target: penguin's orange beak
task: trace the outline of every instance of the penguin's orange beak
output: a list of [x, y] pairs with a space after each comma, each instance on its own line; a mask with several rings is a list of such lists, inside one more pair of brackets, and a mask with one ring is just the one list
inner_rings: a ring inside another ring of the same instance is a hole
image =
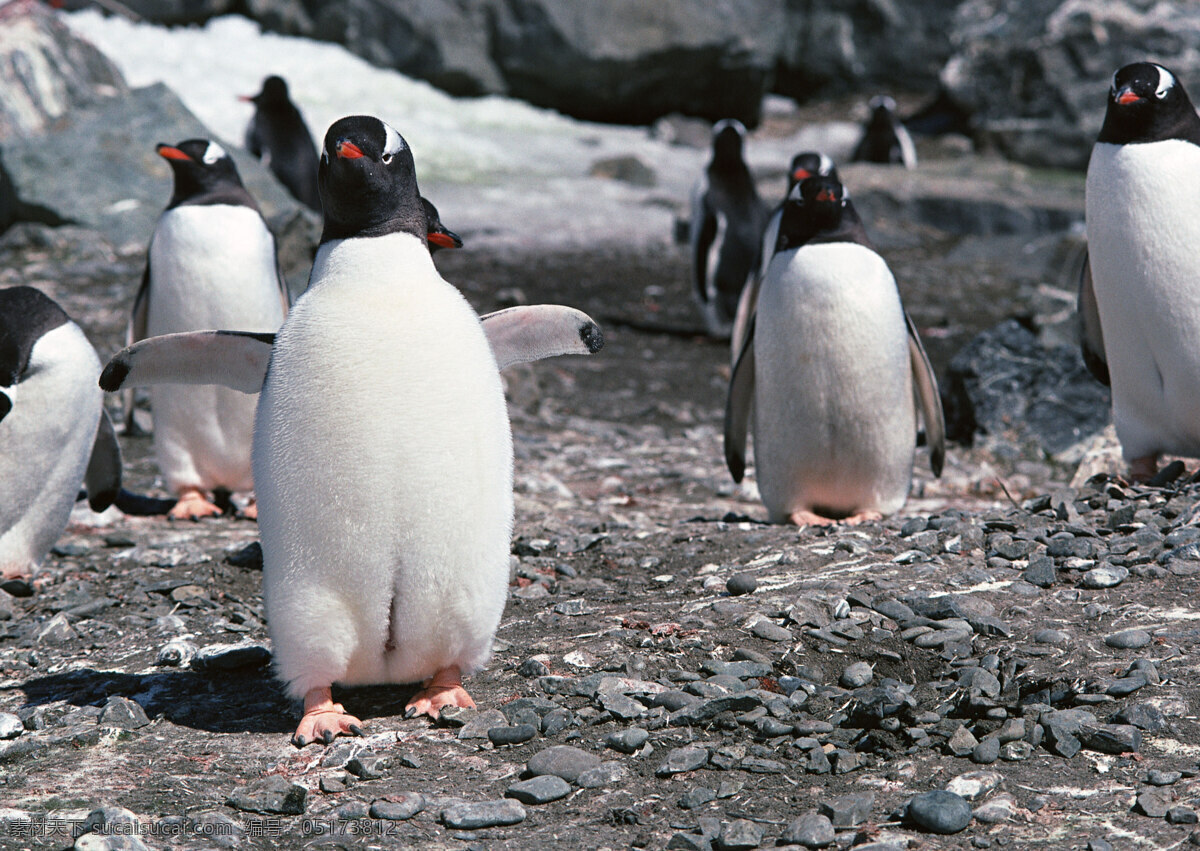
[[191, 157], [178, 148], [163, 144], [159, 144], [156, 148], [157, 153], [164, 158], [169, 160], [190, 161]]
[[354, 159], [363, 157], [364, 155], [361, 149], [353, 143], [344, 139], [339, 139], [336, 145], [336, 154], [339, 158]]
[[443, 248], [450, 249], [461, 248], [463, 243], [457, 235], [450, 232], [435, 231], [427, 233], [427, 241]]
[[1141, 97], [1129, 89], [1125, 89], [1119, 93], [1116, 99], [1116, 102], [1122, 105], [1127, 105], [1141, 100]]
[[832, 190], [826, 189], [819, 192], [816, 198], [817, 201], [826, 202], [835, 202], [838, 200]]
[[812, 173], [806, 169], [801, 168], [794, 171], [792, 176], [795, 181], [799, 182], [812, 176]]

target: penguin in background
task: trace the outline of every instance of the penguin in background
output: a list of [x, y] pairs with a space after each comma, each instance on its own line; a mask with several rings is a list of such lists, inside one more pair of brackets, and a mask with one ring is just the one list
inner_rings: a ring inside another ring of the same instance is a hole
[[790, 163], [787, 178], [787, 185], [784, 197], [771, 213], [764, 231], [760, 251], [760, 263], [748, 280], [739, 300], [731, 337], [731, 354], [734, 365], [741, 351], [749, 321], [753, 315], [761, 282], [765, 275], [776, 246], [783, 209], [794, 188], [803, 180], [813, 176], [837, 176], [837, 171], [832, 159], [822, 153], [809, 151], [796, 154]]
[[1200, 457], [1200, 257], [1195, 251], [1200, 242], [1200, 119], [1181, 81], [1167, 67], [1139, 61], [1116, 70], [1109, 90], [1106, 114], [1088, 164], [1085, 199], [1088, 254], [1081, 281], [1079, 301], [1085, 362], [1094, 375], [1111, 385], [1114, 426], [1133, 480], [1153, 479], [1161, 453]]
[[870, 115], [864, 127], [863, 135], [853, 153], [852, 161], [902, 165], [909, 170], [917, 166], [916, 148], [911, 136], [896, 114], [896, 104], [893, 98], [882, 94], [873, 98], [869, 103]]
[[694, 293], [710, 335], [723, 340], [730, 335], [742, 290], [759, 263], [760, 243], [767, 218], [767, 209], [758, 194], [752, 177], [743, 157], [746, 129], [738, 120], [726, 119], [715, 123], [712, 133], [712, 158], [692, 192], [690, 228], [690, 240]]
[[781, 217], [778, 241], [731, 381], [725, 417], [725, 458], [735, 482], [743, 480], [748, 429], [752, 418], [757, 482], [771, 522], [803, 525], [854, 524], [895, 512], [905, 503], [910, 487], [917, 436], [917, 407], [925, 426], [934, 474], [940, 476], [945, 454], [944, 420], [935, 378], [914, 326], [902, 307], [894, 277], [882, 257], [873, 250], [841, 183], [834, 177], [809, 177], [793, 189]]
[[31, 580], [48, 551], [64, 531], [82, 482], [86, 487], [89, 503], [94, 511], [103, 511], [116, 500], [121, 484], [121, 455], [113, 428], [103, 407], [103, 395], [97, 386], [101, 362], [83, 332], [55, 302], [33, 287], [19, 286], [0, 290], [0, 574], [1, 588], [17, 596], [32, 594]]
[[319, 174], [326, 223], [308, 286], [277, 334], [212, 331], [174, 334], [142, 341], [115, 355], [100, 378], [104, 390], [176, 382], [190, 384], [220, 383], [247, 394], [260, 391], [253, 458], [264, 554], [264, 602], [278, 673], [292, 695], [304, 700], [304, 715], [292, 740], [299, 746], [362, 730], [362, 723], [332, 701], [332, 684], [421, 683], [406, 712], [436, 717], [444, 706], [474, 706], [461, 678], [486, 665], [507, 594], [513, 509], [511, 432], [498, 370], [510, 365], [562, 354], [594, 354], [604, 342], [598, 326], [578, 310], [552, 305], [510, 308], [479, 318], [460, 293], [437, 274], [427, 243], [430, 222], [418, 191], [412, 151], [397, 131], [373, 116], [352, 116], [333, 123], [325, 137]]
[[[152, 235], [142, 285], [136, 297], [127, 337], [131, 342], [164, 334], [230, 326], [260, 332], [275, 332], [282, 323], [290, 304], [287, 287], [278, 265], [275, 240], [252, 197], [243, 186], [233, 160], [218, 143], [195, 138], [174, 146], [159, 144], [156, 151], [171, 165], [174, 183], [173, 194]], [[248, 493], [253, 490], [250, 451], [256, 400], [222, 387], [185, 388], [160, 385], [150, 390], [156, 458], [168, 489], [178, 500], [168, 515], [173, 519], [196, 519], [223, 513], [209, 497], [217, 492]], [[252, 498], [243, 513], [252, 519], [257, 512]]]
[[428, 249], [432, 255], [443, 249], [456, 249], [463, 247], [463, 242], [459, 235], [445, 227], [441, 220], [437, 208], [427, 199], [422, 196], [420, 200], [426, 222], [426, 234]]
[[272, 75], [264, 79], [260, 93], [253, 96], [240, 96], [240, 100], [255, 104], [255, 113], [246, 131], [245, 143], [247, 150], [264, 162], [279, 180], [297, 200], [319, 213], [321, 207], [317, 184], [318, 157], [315, 142], [299, 110], [291, 100], [286, 82], [279, 76]]

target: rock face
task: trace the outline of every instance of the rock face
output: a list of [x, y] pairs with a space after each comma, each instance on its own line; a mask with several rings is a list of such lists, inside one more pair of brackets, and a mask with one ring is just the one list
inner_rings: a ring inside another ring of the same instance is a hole
[[105, 97], [127, 91], [125, 81], [114, 65], [91, 44], [76, 37], [44, 4], [30, 0], [19, 0], [0, 7], [0, 141], [34, 135], [44, 130], [54, 120], [76, 109], [93, 104]]

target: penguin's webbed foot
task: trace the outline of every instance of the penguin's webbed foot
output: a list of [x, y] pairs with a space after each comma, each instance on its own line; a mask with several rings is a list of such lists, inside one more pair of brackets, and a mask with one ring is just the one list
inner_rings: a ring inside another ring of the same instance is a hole
[[239, 511], [239, 515], [245, 519], [257, 521], [258, 515], [258, 506], [255, 498], [252, 497], [245, 507]]
[[461, 672], [458, 667], [452, 666], [438, 671], [435, 675], [423, 683], [423, 688], [412, 697], [406, 707], [405, 717], [410, 718], [423, 714], [435, 719], [439, 718], [440, 710], [448, 705], [464, 708], [475, 708], [475, 702], [461, 685]]
[[346, 713], [343, 706], [332, 701], [331, 690], [328, 686], [310, 690], [305, 696], [304, 702], [305, 708], [304, 714], [292, 739], [294, 745], [302, 748], [313, 742], [320, 742], [328, 746], [338, 735], [350, 735], [361, 736], [365, 735], [360, 720]]
[[881, 520], [883, 516], [879, 511], [867, 510], [850, 515], [837, 522], [852, 526], [859, 525], [866, 522], [872, 522]]
[[206, 498], [198, 488], [186, 488], [180, 491], [178, 500], [168, 513], [168, 517], [173, 520], [197, 520], [204, 517], [219, 516], [223, 513], [221, 509]]
[[788, 516], [789, 521], [795, 525], [800, 527], [811, 526], [828, 526], [836, 524], [838, 520], [820, 515], [808, 510], [800, 510], [792, 513]]

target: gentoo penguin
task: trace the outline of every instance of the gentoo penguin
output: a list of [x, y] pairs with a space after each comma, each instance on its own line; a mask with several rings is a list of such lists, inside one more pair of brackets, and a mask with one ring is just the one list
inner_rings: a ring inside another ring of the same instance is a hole
[[276, 336], [215, 331], [164, 336], [137, 344], [114, 356], [100, 379], [104, 389], [172, 381], [191, 383], [220, 382], [248, 393], [262, 387], [255, 430], [254, 465], [264, 557], [264, 601], [278, 674], [306, 708], [293, 740], [299, 745], [361, 731], [361, 723], [331, 699], [332, 684], [422, 683], [407, 712], [436, 716], [445, 705], [474, 706], [460, 679], [486, 664], [507, 593], [509, 549], [513, 512], [511, 435], [498, 368], [556, 354], [597, 352], [603, 342], [597, 325], [578, 311], [556, 306], [514, 308], [479, 319], [460, 293], [438, 275], [426, 246], [427, 218], [419, 197], [412, 152], [398, 132], [375, 117], [351, 116], [332, 124], [324, 140], [320, 172], [325, 228], [307, 289]]
[[738, 120], [727, 119], [715, 123], [712, 133], [712, 159], [692, 191], [690, 233], [694, 293], [711, 336], [721, 338], [729, 337], [742, 289], [758, 264], [760, 242], [768, 213], [759, 196], [743, 155], [745, 128]]
[[299, 110], [290, 99], [287, 84], [281, 77], [272, 75], [264, 80], [259, 94], [240, 98], [255, 105], [255, 113], [247, 129], [245, 141], [247, 150], [263, 161], [271, 171], [296, 199], [317, 212], [321, 211], [317, 182], [318, 158], [315, 142]]
[[433, 254], [442, 249], [448, 249], [461, 248], [463, 244], [462, 239], [455, 233], [446, 228], [442, 222], [438, 211], [432, 203], [422, 196], [420, 199], [425, 217], [426, 223], [426, 234], [429, 251]]
[[1144, 481], [1154, 475], [1160, 453], [1200, 456], [1200, 254], [1200, 120], [1181, 82], [1166, 67], [1141, 61], [1116, 71], [1108, 96], [1106, 116], [1091, 155], [1086, 178], [1086, 216], [1089, 255], [1081, 286], [1081, 313], [1085, 329], [1085, 352], [1090, 354], [1094, 374], [1105, 364], [1111, 381], [1114, 424], [1133, 478]]
[[759, 289], [778, 240], [779, 225], [785, 203], [796, 185], [810, 176], [837, 176], [837, 170], [832, 160], [826, 154], [809, 151], [795, 155], [790, 164], [787, 177], [787, 186], [783, 199], [771, 213], [764, 231], [760, 251], [760, 261], [756, 270], [749, 278], [739, 300], [731, 337], [731, 353], [734, 364], [740, 353], [749, 321], [753, 315]]
[[30, 579], [53, 544], [62, 535], [81, 485], [85, 483], [91, 508], [100, 512], [113, 503], [120, 489], [121, 471], [120, 451], [96, 381], [100, 373], [100, 359], [82, 331], [54, 301], [32, 287], [0, 288], [0, 578], [6, 581]]
[[[159, 144], [156, 151], [170, 163], [174, 177], [174, 192], [152, 235], [142, 285], [135, 302], [128, 339], [133, 340], [182, 331], [229, 327], [271, 333], [280, 327], [288, 309], [288, 290], [277, 265], [275, 241], [256, 204], [242, 184], [233, 160], [216, 142], [194, 139], [172, 146]], [[156, 457], [168, 489], [179, 498], [169, 515], [177, 520], [221, 514], [221, 510], [205, 496], [215, 489], [247, 493], [253, 486], [250, 456], [255, 400], [219, 387], [196, 389], [162, 386], [151, 389]], [[252, 502], [246, 512], [251, 517], [257, 512]]]
[[783, 212], [777, 247], [759, 294], [759, 302], [731, 381], [725, 424], [725, 456], [735, 482], [743, 479], [747, 430], [752, 407], [757, 481], [771, 521], [823, 525], [839, 520], [853, 524], [896, 511], [904, 504], [910, 487], [917, 432], [914, 396], [919, 400], [935, 475], [940, 475], [944, 457], [944, 423], [935, 379], [914, 327], [902, 308], [895, 280], [885, 261], [871, 248], [840, 182], [835, 177], [810, 177], [795, 187]]
[[917, 165], [916, 149], [911, 136], [895, 113], [897, 105], [891, 97], [883, 95], [872, 98], [869, 103], [870, 115], [864, 127], [863, 135], [855, 149], [852, 161], [902, 165], [910, 169]]

